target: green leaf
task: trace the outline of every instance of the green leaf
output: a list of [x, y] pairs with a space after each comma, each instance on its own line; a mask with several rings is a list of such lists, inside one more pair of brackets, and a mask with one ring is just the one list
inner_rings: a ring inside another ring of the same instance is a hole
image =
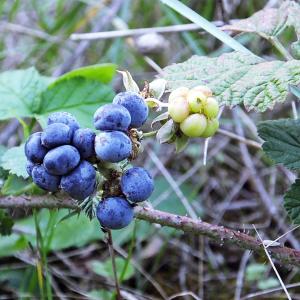
[[280, 286], [280, 283], [278, 279], [274, 277], [270, 277], [270, 278], [265, 279], [258, 282], [258, 288], [261, 290], [265, 290], [275, 288]]
[[0, 74], [0, 93], [1, 97], [0, 106], [0, 120], [3, 120], [11, 118], [26, 117], [31, 117], [37, 111], [39, 104], [40, 99], [39, 98], [40, 93], [45, 90], [48, 85], [52, 79], [45, 77], [41, 76], [34, 68], [30, 68], [25, 70], [17, 70], [4, 72]]
[[245, 276], [247, 281], [254, 281], [261, 280], [268, 269], [267, 265], [258, 263], [252, 263], [248, 265], [246, 269], [246, 274]]
[[12, 231], [13, 224], [14, 224], [13, 220], [10, 216], [9, 217], [5, 211], [5, 210], [0, 209], [0, 235], [10, 235]]
[[295, 86], [290, 86], [290, 92], [299, 99], [300, 99], [300, 88]]
[[181, 152], [187, 147], [189, 140], [189, 138], [183, 134], [180, 136], [176, 137], [175, 141], [176, 153], [180, 153]]
[[284, 206], [291, 220], [296, 224], [300, 224], [300, 179], [296, 179], [295, 183], [292, 184], [290, 188], [286, 193], [284, 196]]
[[10, 174], [14, 174], [20, 177], [27, 178], [29, 177], [26, 170], [26, 162], [27, 160], [24, 151], [24, 144], [22, 144], [22, 145], [14, 147], [11, 148], [6, 151], [0, 159], [0, 165], [3, 169], [8, 170]]
[[233, 49], [240, 52], [245, 53], [251, 54], [251, 52], [237, 41], [225, 33], [223, 32], [212, 23], [207, 20], [198, 14], [190, 8], [184, 4], [177, 0], [161, 0], [161, 2], [167, 5], [173, 9], [178, 13], [185, 17], [194, 23], [198, 25], [206, 31]]
[[149, 83], [149, 89], [150, 95], [159, 100], [163, 95], [165, 91], [166, 85], [166, 81], [164, 79], [158, 78]]
[[24, 236], [20, 236], [16, 234], [12, 234], [9, 236], [0, 236], [1, 245], [0, 250], [0, 257], [6, 257], [23, 250], [26, 249], [26, 248], [28, 244], [26, 239]]
[[222, 27], [223, 30], [227, 30], [239, 32], [250, 32], [258, 34], [264, 38], [268, 38], [273, 36], [277, 36], [285, 30], [289, 26], [293, 26], [298, 36], [300, 32], [300, 23], [299, 19], [300, 11], [300, 5], [292, 1], [286, 1], [278, 8], [267, 8], [257, 12], [250, 17], [236, 22], [230, 25], [226, 25]]
[[153, 120], [151, 124], [152, 129], [155, 123], [167, 120], [169, 117], [169, 113], [167, 112], [165, 112], [159, 115], [154, 119]]
[[300, 128], [300, 120], [286, 119], [276, 120], [265, 121], [258, 124], [258, 133], [261, 138], [266, 141], [263, 144], [263, 149], [267, 156], [273, 160], [277, 164], [282, 164], [288, 168], [293, 170], [300, 169], [300, 134], [299, 136]]
[[28, 191], [28, 189], [33, 187], [33, 183], [31, 183], [26, 180], [22, 177], [19, 177], [15, 175], [10, 174], [6, 180], [1, 190], [1, 194], [6, 195], [19, 195], [24, 193]]
[[126, 71], [118, 71], [122, 76], [123, 82], [124, 88], [125, 86], [126, 91], [130, 91], [134, 92], [139, 93], [139, 88], [137, 84], [132, 77], [129, 71], [125, 70]]
[[115, 74], [116, 69], [116, 65], [108, 63], [104, 64], [92, 65], [76, 69], [69, 72], [61, 76], [52, 83], [49, 87], [50, 88], [62, 81], [63, 81], [76, 77], [80, 77], [97, 81], [103, 83], [109, 83], [113, 78]]
[[180, 86], [193, 87], [197, 85], [206, 85], [211, 88], [213, 92], [220, 104], [227, 105], [231, 107], [243, 103], [248, 110], [254, 109], [260, 111], [264, 111], [269, 108], [273, 108], [276, 102], [285, 102], [289, 89], [289, 85], [296, 85], [300, 83], [300, 61], [296, 60], [292, 60], [287, 62], [279, 61], [266, 61], [259, 57], [238, 52], [227, 53], [215, 58], [210, 58], [202, 56], [194, 56], [185, 62], [169, 66], [164, 69], [164, 78], [168, 81], [167, 85], [169, 89], [173, 90]]
[[88, 299], [92, 300], [107, 299], [112, 299], [113, 293], [111, 291], [103, 290], [93, 290], [87, 293], [87, 295]]
[[[92, 261], [91, 264], [91, 268], [93, 272], [104, 277], [107, 277], [114, 278], [114, 276], [111, 259], [109, 259], [104, 262], [96, 261]], [[126, 264], [126, 260], [120, 257], [116, 257], [116, 266], [117, 272], [121, 272]], [[127, 280], [131, 278], [134, 274], [134, 270], [133, 265], [129, 263], [123, 280]]]
[[170, 119], [158, 130], [156, 137], [159, 141], [161, 143], [165, 143], [170, 141], [173, 137], [176, 131], [176, 124], [172, 121], [174, 120]]
[[102, 105], [111, 102], [114, 94], [110, 86], [102, 84], [97, 81], [78, 77], [75, 77], [70, 79], [61, 81], [59, 82], [42, 93], [42, 100], [39, 112], [36, 116], [42, 126], [45, 126], [48, 115], [53, 112], [58, 111], [64, 111], [69, 112], [74, 115], [82, 126], [93, 128], [93, 115], [97, 108]]

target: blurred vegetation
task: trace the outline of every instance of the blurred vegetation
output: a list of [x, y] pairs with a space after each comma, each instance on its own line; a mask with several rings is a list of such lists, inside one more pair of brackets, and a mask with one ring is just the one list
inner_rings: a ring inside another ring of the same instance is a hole
[[[163, 34], [166, 45], [160, 53], [143, 55], [132, 38], [120, 38], [90, 41], [86, 50], [78, 58], [73, 55], [85, 42], [70, 40], [71, 33], [92, 32], [116, 1], [76, 0], [14, 0], [0, 2], [1, 23], [0, 30], [0, 70], [26, 69], [33, 66], [42, 74], [49, 77], [61, 75], [64, 64], [72, 57], [72, 64], [67, 71], [85, 65], [104, 63], [115, 63], [120, 70], [128, 69], [142, 88], [145, 80], [151, 81], [157, 74], [151, 61], [162, 67], [188, 59], [192, 54], [215, 56], [231, 50], [203, 31]], [[35, 213], [18, 209], [1, 212], [0, 232], [0, 299], [78, 299], [110, 299], [113, 295], [113, 279], [108, 250], [99, 226], [95, 220], [91, 222], [83, 214], [72, 216], [68, 210], [53, 211], [43, 210]], [[119, 275], [123, 273], [122, 288], [137, 299], [162, 299], [162, 291], [169, 295], [191, 290], [200, 296], [204, 290], [204, 299], [233, 299], [239, 270], [244, 253], [234, 248], [225, 249], [204, 239], [140, 221], [137, 221], [126, 229], [114, 232], [114, 242], [118, 255], [117, 266]], [[205, 220], [240, 230], [251, 230], [252, 223], [262, 230], [267, 238], [274, 239], [286, 231], [282, 224], [290, 224], [281, 210], [281, 220], [275, 221], [261, 209], [258, 192], [249, 178], [248, 171], [243, 162], [239, 145], [225, 136], [219, 135], [210, 142], [207, 165], [203, 167], [202, 156], [204, 145], [195, 141], [185, 151], [174, 158], [174, 148], [167, 145], [160, 146], [154, 141], [145, 141], [145, 148], [151, 147], [179, 185], [182, 192], [192, 204], [198, 215]], [[158, 1], [123, 0], [116, 16], [102, 27], [101, 31], [131, 28], [154, 27], [188, 23], [185, 19]], [[273, 1], [243, 0], [228, 1], [208, 0], [199, 1], [187, 0], [183, 2], [208, 20], [226, 24], [232, 20], [246, 18]], [[293, 174], [273, 166], [260, 153], [249, 148], [249, 153], [262, 182], [268, 186], [267, 191], [278, 206], [281, 202], [281, 195], [293, 178]], [[155, 208], [182, 215], [187, 213], [167, 181], [145, 151], [138, 162], [148, 168], [155, 177], [155, 192], [150, 201]], [[265, 259], [250, 255], [246, 261], [243, 295], [253, 292], [278, 287], [279, 283]], [[235, 110], [248, 125], [244, 128], [246, 137], [256, 139], [256, 133], [253, 127], [258, 120], [291, 116], [290, 104], [284, 104], [262, 115]], [[0, 151], [20, 144], [24, 139], [22, 126], [16, 119], [0, 123]], [[2, 194], [18, 194], [29, 191], [33, 186], [28, 187], [29, 182], [0, 169]], [[272, 55], [271, 46], [252, 34], [240, 34], [235, 38], [259, 55], [267, 58]], [[221, 122], [222, 128], [235, 132], [236, 126], [231, 110], [225, 110]], [[278, 265], [287, 284], [299, 281], [299, 273]], [[37, 265], [38, 252], [43, 256], [42, 260], [48, 267], [43, 281]], [[286, 46], [295, 39], [294, 33], [288, 30], [282, 38]], [[121, 78], [116, 75], [112, 83], [115, 91], [122, 90]], [[284, 299], [281, 294], [272, 294], [273, 299]], [[15, 222], [11, 235], [8, 235], [12, 222], [10, 215]], [[294, 289], [294, 299], [299, 299], [299, 290]], [[38, 125], [32, 124], [33, 130], [38, 130]], [[189, 295], [182, 299], [192, 299]]]

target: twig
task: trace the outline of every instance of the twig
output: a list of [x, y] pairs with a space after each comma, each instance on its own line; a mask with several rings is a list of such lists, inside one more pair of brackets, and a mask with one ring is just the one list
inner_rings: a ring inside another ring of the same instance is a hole
[[[238, 246], [239, 248], [251, 250], [261, 254], [264, 253], [263, 246], [260, 241], [247, 234], [226, 228], [190, 218], [139, 206], [135, 207], [135, 217], [142, 220], [178, 229], [183, 231], [206, 236], [219, 243]], [[54, 208], [67, 208], [79, 210], [78, 206], [74, 200], [69, 198], [62, 199], [49, 195], [43, 196], [35, 196], [27, 197], [23, 196], [11, 197], [0, 197], [0, 208]], [[278, 246], [268, 248], [269, 252], [272, 256], [283, 264], [300, 267], [300, 251], [291, 248]]]
[[181, 24], [179, 25], [175, 25], [160, 27], [145, 28], [131, 29], [117, 30], [113, 31], [101, 32], [72, 34], [70, 37], [71, 40], [87, 40], [106, 39], [136, 36], [151, 33], [170, 33], [188, 31], [193, 31], [201, 29], [201, 27], [195, 24]]
[[[285, 286], [285, 285], [282, 280], [280, 275], [277, 270], [268, 251], [264, 245], [263, 245], [265, 253], [275, 273], [286, 295], [288, 300], [292, 300]], [[253, 226], [258, 236], [262, 243], [263, 243], [263, 241], [259, 234], [254, 225]]]
[[217, 132], [224, 135], [243, 143], [256, 148], [259, 149], [263, 148], [262, 147], [261, 144], [257, 142], [246, 138], [229, 131], [222, 129], [218, 129], [218, 131]]
[[[252, 293], [247, 295], [240, 299], [243, 300], [250, 299], [269, 294], [277, 292], [282, 291], [282, 288], [280, 287], [276, 288], [275, 288], [262, 291]], [[296, 283], [286, 285], [287, 290], [288, 289], [295, 288], [300, 286], [300, 283], [298, 282]]]
[[117, 272], [115, 256], [114, 252], [113, 243], [112, 237], [111, 230], [107, 230], [107, 242], [111, 259], [112, 263], [113, 272], [114, 276], [116, 293], [116, 299], [118, 300], [122, 300], [121, 295], [119, 283]]
[[248, 249], [244, 254], [241, 260], [239, 269], [236, 282], [236, 287], [234, 300], [240, 300], [241, 293], [242, 291], [244, 275], [245, 269], [251, 253]]

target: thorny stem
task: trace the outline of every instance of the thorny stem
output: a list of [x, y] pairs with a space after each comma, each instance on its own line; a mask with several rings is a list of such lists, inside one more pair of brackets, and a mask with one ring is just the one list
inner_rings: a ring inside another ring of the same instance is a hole
[[[135, 217], [145, 221], [171, 227], [188, 233], [192, 233], [208, 237], [218, 243], [232, 245], [234, 245], [240, 248], [254, 251], [262, 255], [265, 255], [263, 246], [260, 241], [250, 235], [221, 226], [219, 226], [204, 222], [200, 220], [190, 218], [140, 206], [135, 206]], [[20, 196], [14, 197], [10, 196], [4, 197], [0, 197], [0, 208], [66, 208], [79, 210], [79, 208], [75, 201], [69, 198], [59, 198], [49, 195], [43, 196]], [[281, 263], [290, 265], [294, 267], [300, 267], [300, 251], [295, 249], [281, 246], [268, 247], [269, 254]]]
[[107, 240], [110, 256], [111, 256], [112, 264], [113, 271], [115, 283], [116, 293], [116, 299], [118, 300], [122, 300], [121, 295], [119, 283], [117, 272], [115, 256], [114, 252], [113, 243], [112, 237], [111, 230], [108, 230], [106, 231], [107, 235]]

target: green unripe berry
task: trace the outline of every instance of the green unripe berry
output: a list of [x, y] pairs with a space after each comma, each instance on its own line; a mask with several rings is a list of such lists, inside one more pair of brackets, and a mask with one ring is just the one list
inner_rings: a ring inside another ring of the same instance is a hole
[[216, 118], [218, 114], [219, 110], [219, 105], [215, 98], [211, 97], [208, 97], [205, 104], [203, 106], [203, 111], [205, 115], [209, 118]]
[[168, 110], [169, 114], [174, 121], [180, 123], [186, 119], [188, 117], [189, 113], [189, 106], [187, 100], [181, 97], [174, 99], [170, 104], [169, 102]]
[[192, 91], [197, 91], [202, 92], [205, 96], [206, 97], [212, 97], [213, 95], [213, 94], [210, 88], [206, 86], [200, 85], [198, 86], [197, 86], [193, 88], [192, 87]]
[[187, 95], [187, 101], [188, 101], [191, 112], [197, 113], [201, 111], [202, 111], [203, 105], [205, 102], [207, 98], [201, 91], [193, 90], [191, 90]]
[[201, 136], [202, 137], [207, 138], [213, 136], [215, 134], [219, 127], [219, 123], [218, 119], [210, 119], [212, 120], [207, 120], [207, 125], [204, 131]]
[[203, 132], [205, 131], [207, 123], [207, 121], [206, 117], [202, 114], [193, 114], [189, 116], [180, 124], [180, 128], [181, 130], [186, 136], [191, 137], [200, 137]]
[[168, 101], [170, 103], [177, 98], [181, 97], [186, 98], [187, 95], [189, 91], [190, 90], [186, 87], [180, 87], [176, 89], [170, 93]]

